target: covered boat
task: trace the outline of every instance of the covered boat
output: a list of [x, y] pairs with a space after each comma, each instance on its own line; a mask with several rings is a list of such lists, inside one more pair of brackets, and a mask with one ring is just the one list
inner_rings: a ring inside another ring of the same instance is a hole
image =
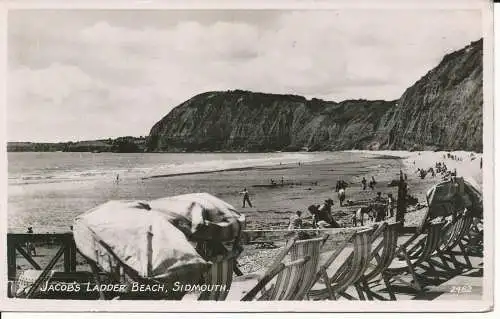
[[[198, 193], [163, 198], [151, 201], [110, 201], [86, 212], [75, 219], [74, 226], [74, 235], [76, 246], [87, 259], [95, 264], [103, 271], [123, 280], [124, 273], [134, 281], [140, 280], [160, 282], [170, 285], [179, 281], [184, 284], [196, 284], [210, 268], [214, 259], [220, 260], [224, 255], [237, 254], [241, 251], [238, 243], [246, 219], [229, 204], [210, 194]], [[222, 244], [232, 243], [232, 248], [228, 248]]]
[[428, 218], [445, 217], [466, 209], [476, 217], [482, 217], [483, 213], [483, 199], [481, 189], [481, 187], [471, 180], [465, 179], [462, 177], [456, 177], [437, 184], [427, 191], [427, 200], [429, 209]]

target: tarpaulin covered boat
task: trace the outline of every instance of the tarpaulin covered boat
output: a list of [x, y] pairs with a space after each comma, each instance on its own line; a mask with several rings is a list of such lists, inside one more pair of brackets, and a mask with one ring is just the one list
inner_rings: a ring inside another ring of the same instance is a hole
[[[222, 243], [233, 242], [232, 254], [239, 248], [238, 240], [246, 219], [229, 204], [209, 194], [199, 193], [164, 198], [148, 202], [142, 201], [110, 201], [86, 212], [75, 219], [74, 228], [75, 243], [82, 254], [99, 266], [104, 272], [115, 273], [117, 268], [122, 268], [134, 281], [139, 278], [173, 283], [174, 279], [183, 283], [196, 283], [209, 268], [215, 255], [230, 254]], [[207, 249], [202, 250], [198, 247], [216, 247], [207, 254]]]
[[475, 217], [482, 217], [483, 213], [483, 198], [481, 190], [481, 187], [472, 181], [461, 177], [457, 177], [437, 184], [427, 191], [427, 200], [429, 209], [428, 216], [430, 218], [451, 216], [454, 213], [468, 209]]

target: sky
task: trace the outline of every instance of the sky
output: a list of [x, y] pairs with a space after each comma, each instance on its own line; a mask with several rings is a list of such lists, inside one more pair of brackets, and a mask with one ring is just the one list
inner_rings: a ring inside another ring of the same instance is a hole
[[7, 141], [51, 142], [84, 140], [123, 136], [143, 136], [148, 134], [151, 127], [174, 107], [197, 94], [207, 91], [239, 89], [272, 93], [294, 94], [336, 101], [351, 99], [378, 99], [393, 100], [399, 98], [405, 90], [439, 63], [445, 54], [462, 48], [482, 36], [481, 10], [464, 10], [343, 9], [339, 10], [255, 10], [251, 11], [221, 10], [10, 10], [8, 19]]

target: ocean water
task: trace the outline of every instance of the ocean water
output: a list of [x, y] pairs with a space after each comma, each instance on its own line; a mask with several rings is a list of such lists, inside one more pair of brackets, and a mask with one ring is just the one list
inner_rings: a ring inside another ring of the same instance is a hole
[[[261, 182], [260, 173], [251, 173], [252, 169], [283, 164], [307, 163], [335, 158], [340, 162], [364, 156], [351, 154], [335, 153], [190, 153], [139, 154], [37, 152], [8, 153], [8, 231], [25, 231], [26, 227], [31, 226], [38, 232], [66, 231], [72, 223], [74, 217], [97, 205], [113, 199], [150, 199], [192, 192], [208, 192], [224, 198], [247, 186], [250, 180], [256, 183]], [[169, 175], [169, 178], [150, 178], [159, 175]], [[243, 171], [223, 172], [219, 171], [239, 169]], [[219, 172], [210, 174], [195, 174], [193, 173]], [[115, 182], [119, 174], [119, 183]]]

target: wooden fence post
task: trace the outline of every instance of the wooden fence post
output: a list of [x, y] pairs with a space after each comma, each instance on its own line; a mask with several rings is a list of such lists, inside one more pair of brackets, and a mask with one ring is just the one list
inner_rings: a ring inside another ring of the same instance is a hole
[[72, 237], [69, 245], [70, 249], [70, 270], [71, 272], [75, 272], [76, 270], [77, 262], [76, 258], [77, 254], [77, 249], [76, 244], [73, 237]]
[[17, 264], [16, 257], [16, 240], [10, 236], [8, 236], [7, 239], [7, 250], [8, 272], [8, 280], [15, 280], [16, 278], [16, 271], [17, 267], [16, 262]]
[[407, 189], [407, 185], [404, 179], [404, 176], [402, 171], [400, 171], [400, 179], [398, 185], [397, 211], [396, 214], [396, 222], [400, 222], [402, 227], [404, 227], [404, 218], [406, 211], [406, 205]]

